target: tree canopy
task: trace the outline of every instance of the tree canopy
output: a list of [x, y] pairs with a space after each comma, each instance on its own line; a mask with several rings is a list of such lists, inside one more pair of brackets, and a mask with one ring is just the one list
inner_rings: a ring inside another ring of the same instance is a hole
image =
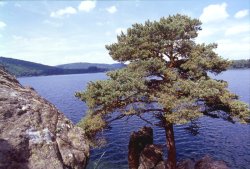
[[[122, 118], [126, 116], [137, 116], [151, 124], [154, 123], [142, 117], [146, 114], [150, 114], [160, 122], [155, 125], [168, 129], [168, 125], [187, 123], [204, 115], [220, 117], [230, 121], [238, 121], [244, 123], [249, 122], [250, 110], [249, 112], [248, 105], [238, 100], [238, 96], [232, 93], [227, 89], [228, 85], [226, 81], [212, 79], [207, 73], [219, 74], [230, 66], [230, 62], [220, 57], [214, 50], [218, 46], [215, 44], [197, 44], [195, 40], [201, 27], [201, 23], [198, 19], [193, 19], [187, 16], [177, 14], [172, 16], [162, 18], [158, 21], [147, 21], [143, 24], [135, 24], [117, 37], [117, 42], [106, 46], [111, 57], [116, 61], [128, 63], [127, 67], [107, 73], [108, 79], [89, 83], [85, 91], [76, 93], [77, 97], [86, 102], [89, 109], [87, 115], [80, 123], [90, 136], [94, 136], [99, 131], [108, 126], [113, 120]], [[171, 137], [166, 130], [167, 139]], [[173, 129], [169, 131], [173, 133]], [[174, 168], [174, 165], [169, 168]]]

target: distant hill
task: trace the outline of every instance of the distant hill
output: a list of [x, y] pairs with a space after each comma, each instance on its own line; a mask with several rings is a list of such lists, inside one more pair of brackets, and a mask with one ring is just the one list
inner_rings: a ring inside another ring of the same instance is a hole
[[4, 67], [8, 72], [18, 77], [25, 76], [33, 76], [48, 75], [52, 75], [71, 74], [90, 73], [103, 72], [108, 71], [108, 69], [102, 68], [98, 68], [94, 66], [91, 66], [85, 69], [67, 69], [56, 67], [45, 65], [27, 61], [9, 58], [4, 57], [0, 57], [0, 65]]
[[[55, 67], [67, 69], [86, 69], [90, 67], [95, 67], [103, 69], [111, 70], [118, 69], [125, 67], [126, 65], [121, 63], [113, 64], [106, 64], [90, 63], [80, 62], [78, 63], [74, 63], [59, 65]], [[250, 68], [250, 59], [245, 59], [247, 60], [232, 60], [232, 64], [230, 68], [231, 69], [239, 69]]]
[[[9, 72], [17, 77], [28, 76], [53, 75], [71, 74], [92, 73], [103, 72], [111, 70], [118, 69], [125, 67], [127, 65], [119, 63], [115, 64], [110, 64], [88, 63], [74, 63], [55, 66], [50, 66], [36, 63], [27, 61], [9, 58], [4, 57], [0, 57], [0, 66], [2, 66]], [[250, 68], [250, 59], [246, 59], [248, 60], [233, 60], [233, 65], [232, 63], [231, 69], [237, 69]]]
[[113, 70], [122, 68], [126, 66], [125, 64], [119, 63], [113, 64], [109, 64], [93, 63], [80, 62], [78, 63], [73, 63], [60, 65], [56, 66], [59, 68], [70, 69], [86, 69], [90, 67], [96, 67], [102, 69]]

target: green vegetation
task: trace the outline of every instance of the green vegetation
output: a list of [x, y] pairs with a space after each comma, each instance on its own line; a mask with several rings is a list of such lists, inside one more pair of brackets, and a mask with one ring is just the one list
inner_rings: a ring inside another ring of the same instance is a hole
[[[75, 63], [60, 65], [56, 66], [56, 67], [39, 64], [32, 62], [15, 59], [10, 58], [0, 57], [0, 65], [2, 65], [8, 71], [12, 74], [18, 77], [29, 76], [53, 75], [72, 74], [91, 73], [104, 72], [112, 70], [120, 69], [126, 67], [126, 65], [121, 63], [113, 64], [109, 64], [87, 63]], [[232, 61], [232, 64], [230, 68], [235, 69], [250, 68], [250, 60], [234, 60], [236, 61]]]
[[[168, 153], [167, 168], [172, 169], [176, 169], [176, 152], [173, 125], [188, 123], [193, 121], [204, 115], [214, 117], [220, 117], [232, 122], [238, 121], [244, 123], [249, 122], [250, 114], [249, 108], [245, 103], [238, 101], [238, 97], [227, 89], [227, 82], [210, 78], [207, 73], [218, 74], [226, 70], [231, 63], [216, 54], [213, 50], [218, 46], [215, 44], [196, 44], [195, 39], [198, 35], [198, 31], [201, 30], [201, 21], [179, 14], [165, 18], [161, 18], [160, 21], [147, 21], [143, 24], [133, 24], [131, 28], [127, 29], [127, 33], [121, 33], [117, 38], [118, 42], [106, 46], [112, 58], [117, 61], [122, 62], [130, 62], [125, 68], [109, 72], [107, 80], [102, 80], [89, 83], [86, 90], [81, 92], [77, 92], [76, 96], [86, 103], [89, 109], [86, 116], [78, 125], [83, 127], [90, 138], [95, 138], [96, 134], [109, 126], [112, 121], [126, 117], [137, 116], [148, 123], [154, 125], [161, 127], [165, 130], [167, 147]], [[159, 123], [154, 123], [156, 118]]]
[[233, 59], [232, 64], [230, 68], [233, 69], [239, 69], [246, 68], [250, 68], [250, 59], [246, 59], [248, 60], [234, 60]]
[[0, 58], [0, 65], [1, 65], [9, 72], [14, 75], [18, 77], [25, 76], [31, 76], [50, 75], [55, 75], [70, 74], [74, 74], [89, 73], [104, 72], [110, 70], [109, 68], [101, 67], [103, 68], [94, 66], [96, 64], [90, 64], [90, 66], [83, 69], [67, 69], [50, 66], [45, 65], [16, 59], [1, 57]]
[[4, 66], [6, 70], [7, 70], [11, 73], [17, 76], [30, 76], [41, 75], [44, 70], [54, 70], [54, 67], [34, 63], [20, 60], [8, 58], [0, 57], [0, 65]]

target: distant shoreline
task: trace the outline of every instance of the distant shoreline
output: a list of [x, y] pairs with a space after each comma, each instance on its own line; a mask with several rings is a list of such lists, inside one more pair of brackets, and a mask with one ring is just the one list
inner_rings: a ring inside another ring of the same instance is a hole
[[[57, 75], [64, 75], [79, 74], [98, 73], [102, 73], [113, 70], [120, 69], [124, 67], [126, 67], [126, 65], [122, 63], [112, 64], [90, 63], [78, 62], [80, 63], [73, 63], [55, 66], [50, 66], [36, 63], [27, 61], [10, 58], [2, 57], [0, 57], [0, 66], [2, 66], [11, 74], [19, 78], [24, 77], [46, 76]], [[232, 60], [232, 65], [227, 69], [229, 70], [233, 70], [250, 69], [250, 59], [246, 59], [248, 60]]]
[[[88, 74], [101, 73], [105, 73], [109, 71], [103, 71], [101, 72], [93, 72], [79, 73], [74, 73], [70, 74], [72, 73], [68, 74], [58, 74], [44, 75], [38, 75], [24, 76], [15, 76], [18, 78], [34, 77], [41, 77], [52, 76], [56, 76], [69, 75], [73, 75]], [[245, 70], [250, 69], [250, 68], [246, 67], [247, 68], [230, 68], [225, 71], [232, 70]]]
[[242, 60], [244, 59], [240, 60], [233, 60], [232, 63], [231, 67], [228, 69], [249, 69], [250, 67], [250, 59]]
[[41, 75], [27, 76], [16, 76], [14, 75], [17, 79], [22, 78], [37, 77], [41, 77], [54, 76], [58, 76], [73, 75], [77, 75], [92, 74], [101, 73], [105, 73], [108, 71], [105, 71], [101, 72], [92, 72], [80, 73], [66, 74], [57, 74], [45, 75]]

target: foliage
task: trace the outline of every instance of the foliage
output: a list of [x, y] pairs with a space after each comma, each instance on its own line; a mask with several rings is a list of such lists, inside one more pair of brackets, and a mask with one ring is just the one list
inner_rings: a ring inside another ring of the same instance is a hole
[[208, 76], [208, 72], [215, 74], [220, 73], [228, 68], [231, 63], [223, 59], [214, 52], [217, 46], [216, 44], [196, 44], [195, 39], [198, 35], [198, 31], [201, 30], [201, 21], [177, 14], [166, 18], [162, 18], [158, 21], [147, 21], [143, 24], [135, 24], [124, 33], [122, 32], [117, 38], [118, 42], [106, 46], [112, 58], [117, 61], [122, 62], [129, 62], [128, 66], [119, 70], [108, 72], [108, 79], [89, 83], [86, 90], [81, 92], [77, 92], [76, 96], [86, 103], [89, 108], [87, 115], [81, 123], [83, 128], [93, 137], [100, 131], [109, 126], [112, 121], [127, 116], [137, 116], [151, 124], [153, 122], [146, 120], [143, 116], [148, 113], [160, 121], [156, 125], [163, 127], [165, 123], [172, 124], [180, 124], [187, 123], [204, 115], [215, 117], [221, 117], [230, 121], [238, 121], [245, 123], [249, 121], [249, 110], [247, 105], [237, 100], [238, 97], [234, 94], [227, 90], [227, 82], [213, 79]]

